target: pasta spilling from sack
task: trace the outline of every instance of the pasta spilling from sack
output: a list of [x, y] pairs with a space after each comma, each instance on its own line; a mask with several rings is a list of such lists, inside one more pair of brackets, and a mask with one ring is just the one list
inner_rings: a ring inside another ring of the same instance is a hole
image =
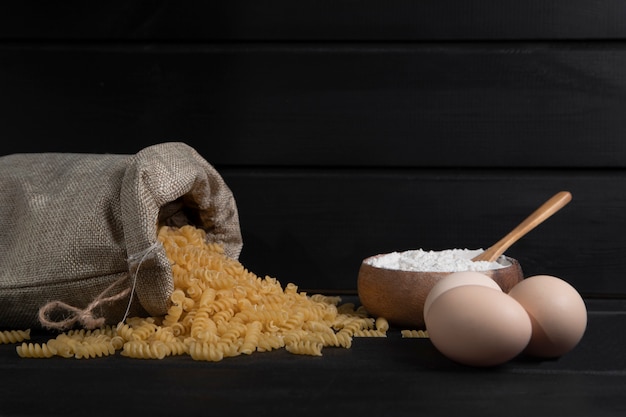
[[171, 264], [174, 286], [169, 309], [164, 317], [130, 318], [114, 327], [93, 330], [69, 331], [43, 344], [23, 342], [16, 350], [21, 357], [46, 357], [57, 356], [83, 358], [107, 356], [121, 350], [121, 355], [133, 358], [160, 359], [173, 355], [190, 355], [194, 360], [219, 361], [228, 357], [283, 348], [290, 353], [321, 356], [323, 347], [350, 348], [354, 337], [385, 337], [389, 326], [384, 318], [372, 319], [364, 308], [350, 303], [342, 304], [340, 297], [317, 294], [309, 296], [290, 283], [283, 288], [277, 279], [267, 276], [262, 278], [249, 271], [237, 260], [226, 256], [220, 244], [207, 243], [205, 230], [189, 225], [180, 228], [163, 226], [159, 229], [158, 240], [163, 246]]

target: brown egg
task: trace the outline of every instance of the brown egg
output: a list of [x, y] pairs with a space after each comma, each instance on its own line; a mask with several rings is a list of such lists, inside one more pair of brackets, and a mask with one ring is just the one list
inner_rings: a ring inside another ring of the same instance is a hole
[[446, 291], [461, 285], [481, 285], [489, 287], [499, 291], [502, 291], [499, 285], [496, 283], [494, 279], [483, 273], [474, 271], [461, 271], [452, 273], [440, 279], [431, 289], [426, 298], [423, 309], [425, 315], [426, 315], [433, 301]]
[[431, 305], [425, 317], [426, 326], [431, 342], [443, 354], [454, 361], [471, 366], [493, 366], [501, 364], [519, 355], [527, 345], [531, 336], [531, 324], [529, 316], [519, 303], [504, 292], [480, 285], [463, 285], [448, 290], [436, 298]]
[[530, 317], [532, 325], [532, 334], [530, 342], [524, 352], [530, 355], [540, 357], [558, 357], [568, 352], [576, 346], [583, 337], [587, 324], [587, 312], [585, 304], [582, 298], [575, 288], [562, 279], [548, 275], [535, 275], [527, 278], [516, 285], [510, 290], [509, 295], [522, 305]]

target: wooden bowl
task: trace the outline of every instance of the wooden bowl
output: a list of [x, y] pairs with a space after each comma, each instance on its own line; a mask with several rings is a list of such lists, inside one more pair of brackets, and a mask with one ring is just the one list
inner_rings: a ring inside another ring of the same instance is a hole
[[[423, 272], [381, 268], [371, 265], [371, 258], [385, 256], [382, 254], [367, 258], [362, 263], [359, 270], [357, 283], [358, 295], [361, 303], [372, 317], [385, 317], [392, 326], [413, 329], [425, 329], [423, 310], [425, 300], [429, 292], [438, 280], [450, 274], [452, 272]], [[495, 269], [485, 270], [480, 272], [491, 277], [500, 287], [504, 292], [508, 292], [515, 284], [523, 280], [523, 272], [518, 261], [508, 256], [498, 263], [505, 264], [510, 263], [510, 265]]]

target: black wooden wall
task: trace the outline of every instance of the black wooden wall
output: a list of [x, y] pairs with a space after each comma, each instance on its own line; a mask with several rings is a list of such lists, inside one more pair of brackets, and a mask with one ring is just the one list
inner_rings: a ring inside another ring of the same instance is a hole
[[565, 278], [586, 296], [626, 296], [626, 215], [626, 3], [619, 1], [508, 1], [412, 0], [258, 1], [211, 2], [139, 1], [111, 2], [6, 2], [0, 8], [0, 155], [23, 152], [135, 153], [143, 147], [164, 141], [183, 141], [195, 148], [220, 171], [237, 198], [244, 238], [242, 262], [255, 273], [298, 284], [302, 289], [355, 292], [357, 271], [363, 257], [396, 250], [489, 247], [558, 190], [570, 190], [574, 198], [568, 206], [506, 252], [519, 260], [526, 274], [547, 273]]

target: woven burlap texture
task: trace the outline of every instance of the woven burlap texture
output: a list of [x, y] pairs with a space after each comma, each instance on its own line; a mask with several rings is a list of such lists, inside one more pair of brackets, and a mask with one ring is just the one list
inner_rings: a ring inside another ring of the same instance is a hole
[[[83, 310], [113, 284], [108, 296], [126, 289], [129, 295], [112, 302], [100, 304], [92, 314], [104, 318], [107, 324], [116, 324], [126, 314], [160, 316], [166, 313], [173, 284], [171, 269], [163, 248], [157, 241], [158, 226], [163, 223], [177, 226], [191, 224], [206, 230], [208, 241], [222, 244], [227, 255], [237, 259], [243, 246], [235, 197], [217, 170], [191, 147], [181, 142], [167, 142], [145, 148], [133, 155], [105, 154], [53, 153], [12, 154], [0, 158], [0, 328], [24, 328], [42, 326], [37, 314], [44, 305], [57, 301]], [[73, 314], [61, 309], [56, 313], [62, 321]]]

